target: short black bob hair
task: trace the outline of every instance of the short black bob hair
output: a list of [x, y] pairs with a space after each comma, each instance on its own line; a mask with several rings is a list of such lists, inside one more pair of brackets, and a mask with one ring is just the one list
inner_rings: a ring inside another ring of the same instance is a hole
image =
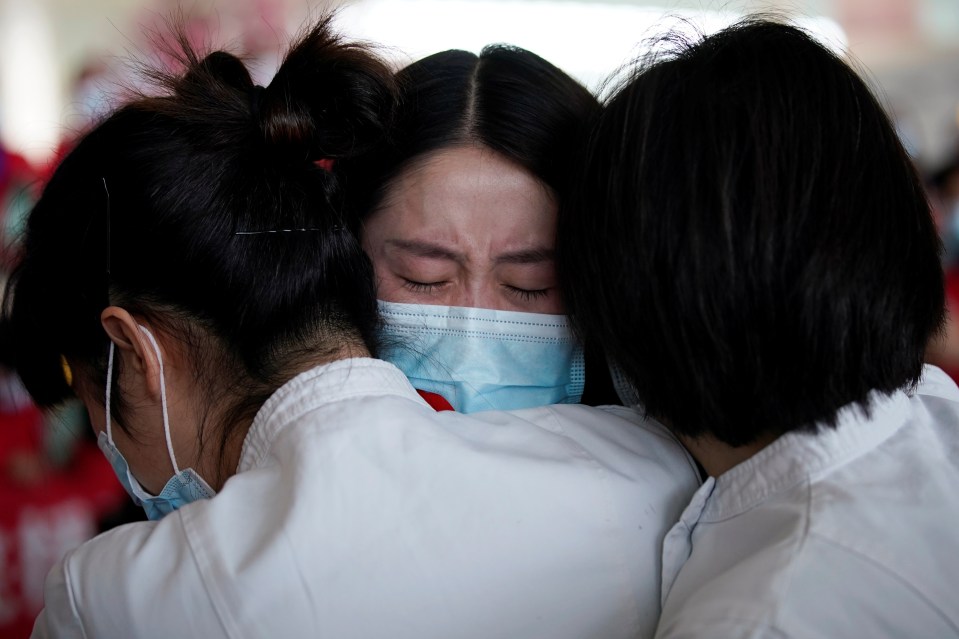
[[118, 304], [187, 343], [196, 357], [198, 382], [216, 396], [214, 403], [250, 416], [287, 377], [291, 362], [353, 343], [372, 348], [377, 317], [373, 269], [342, 216], [342, 179], [316, 163], [360, 152], [384, 134], [396, 98], [391, 69], [363, 47], [340, 41], [330, 30], [328, 16], [307, 31], [289, 53], [268, 88], [255, 87], [241, 60], [221, 50], [201, 58], [182, 41], [184, 73], [172, 75], [154, 74], [159, 94], [133, 99], [90, 132], [57, 168], [28, 219], [21, 260], [7, 284], [2, 318], [13, 365], [38, 405], [51, 407], [72, 395], [60, 362], [64, 356], [80, 382], [103, 392], [109, 340], [99, 321], [103, 309]]
[[562, 70], [530, 51], [508, 45], [492, 45], [484, 48], [479, 55], [460, 50], [448, 50], [423, 58], [398, 72], [399, 103], [390, 138], [349, 162], [346, 172], [351, 182], [350, 192], [358, 196], [353, 204], [360, 220], [377, 210], [394, 179], [417, 160], [442, 149], [471, 145], [481, 145], [498, 152], [536, 177], [562, 199], [572, 171], [571, 164], [577, 156], [577, 148], [588, 122], [599, 110], [599, 103], [589, 91]]
[[944, 300], [938, 238], [921, 183], [886, 114], [860, 78], [847, 64], [798, 28], [756, 18], [737, 24], [675, 53], [643, 64], [611, 99], [592, 134], [575, 198], [561, 203], [559, 241], [561, 281], [573, 321], [585, 338], [597, 340], [631, 380], [647, 410], [686, 437], [710, 435], [734, 447], [791, 431], [835, 426], [838, 409], [853, 402], [867, 409], [870, 391], [891, 392], [918, 383], [927, 341], [943, 322]]

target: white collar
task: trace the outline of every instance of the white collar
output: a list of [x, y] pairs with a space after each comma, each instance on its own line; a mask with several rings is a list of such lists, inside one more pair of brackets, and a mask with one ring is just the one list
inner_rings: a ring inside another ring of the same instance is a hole
[[269, 451], [273, 441], [282, 428], [306, 413], [339, 401], [361, 397], [396, 395], [425, 404], [402, 372], [393, 365], [381, 360], [370, 358], [349, 358], [318, 366], [296, 376], [274, 392], [258, 411], [244, 440], [237, 472], [242, 472], [258, 466]]
[[839, 411], [836, 428], [821, 426], [818, 433], [806, 432], [793, 432], [785, 434], [750, 458], [717, 477], [698, 521], [720, 521], [740, 514], [765, 501], [772, 496], [787, 490], [821, 473], [851, 460], [875, 448], [905, 425], [910, 416], [910, 400], [905, 392], [897, 391], [889, 396], [873, 392], [869, 397], [869, 411], [864, 411], [857, 405], [848, 405]]

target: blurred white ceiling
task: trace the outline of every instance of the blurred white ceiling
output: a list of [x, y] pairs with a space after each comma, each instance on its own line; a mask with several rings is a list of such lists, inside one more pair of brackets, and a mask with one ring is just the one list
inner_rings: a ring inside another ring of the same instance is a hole
[[145, 49], [144, 29], [157, 25], [180, 4], [192, 15], [205, 15], [217, 45], [232, 45], [232, 49], [259, 47], [263, 75], [268, 76], [278, 51], [309, 14], [333, 5], [346, 5], [339, 22], [348, 35], [361, 36], [392, 45], [398, 61], [449, 47], [476, 49], [491, 41], [509, 41], [536, 51], [595, 87], [601, 78], [635, 55], [639, 42], [684, 16], [708, 32], [737, 16], [760, 11], [805, 20], [805, 25], [848, 48], [851, 58], [859, 61], [900, 122], [903, 135], [922, 163], [932, 167], [957, 148], [956, 106], [959, 102], [959, 0], [674, 0], [648, 1], [626, 0], [355, 0], [348, 2], [313, 0], [0, 0], [0, 132], [5, 142], [38, 160], [47, 157], [58, 139], [76, 125], [71, 118], [80, 109], [77, 76], [91, 60], [115, 61]]

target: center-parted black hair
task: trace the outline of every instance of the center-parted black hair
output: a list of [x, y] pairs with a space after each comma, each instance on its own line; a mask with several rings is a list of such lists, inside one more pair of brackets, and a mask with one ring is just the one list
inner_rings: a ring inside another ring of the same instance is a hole
[[865, 406], [871, 391], [890, 392], [918, 382], [926, 343], [942, 322], [944, 301], [936, 231], [920, 182], [883, 109], [850, 66], [799, 29], [773, 22], [751, 19], [639, 69], [609, 102], [592, 135], [576, 197], [561, 203], [559, 240], [561, 280], [572, 319], [587, 339], [596, 339], [625, 371], [648, 410], [685, 436], [712, 435], [733, 447], [794, 430], [834, 425], [838, 409], [853, 402]]
[[479, 56], [459, 49], [434, 54], [409, 65], [396, 75], [400, 93], [396, 118], [389, 140], [349, 162], [348, 176], [360, 187], [350, 191], [356, 195], [355, 208], [361, 219], [374, 212], [394, 179], [415, 161], [435, 151], [474, 144], [490, 148], [527, 170], [562, 198], [577, 155], [577, 144], [589, 119], [599, 111], [599, 103], [589, 91], [566, 73], [537, 55], [521, 48], [502, 45], [484, 47]]
[[221, 50], [201, 58], [183, 42], [185, 71], [182, 75], [153, 74], [161, 94], [140, 98], [122, 107], [88, 134], [58, 167], [29, 217], [20, 263], [8, 283], [3, 311], [15, 368], [39, 406], [52, 406], [71, 395], [59, 361], [64, 355], [79, 378], [103, 390], [108, 342], [99, 316], [107, 305], [120, 305], [189, 343], [198, 361], [198, 381], [243, 413], [252, 413], [287, 378], [291, 363], [352, 344], [372, 347], [377, 315], [372, 267], [342, 217], [343, 185], [340, 176], [316, 165], [315, 161], [347, 158], [377, 143], [386, 130], [395, 99], [392, 74], [386, 65], [364, 47], [343, 42], [330, 30], [328, 17], [320, 21], [294, 44], [268, 88], [255, 87], [241, 60]]
[[[529, 172], [545, 185], [560, 202], [567, 196], [571, 180], [582, 162], [581, 145], [591, 120], [598, 116], [600, 105], [592, 93], [562, 70], [529, 50], [506, 45], [489, 45], [478, 55], [463, 50], [448, 50], [428, 56], [402, 69], [397, 75], [399, 102], [391, 135], [382, 144], [348, 161], [344, 171], [350, 180], [353, 229], [361, 233], [362, 221], [382, 207], [386, 194], [401, 173], [436, 151], [475, 144], [491, 149]], [[618, 402], [611, 384], [605, 358], [596, 349], [586, 345], [587, 380], [582, 401], [593, 404]]]

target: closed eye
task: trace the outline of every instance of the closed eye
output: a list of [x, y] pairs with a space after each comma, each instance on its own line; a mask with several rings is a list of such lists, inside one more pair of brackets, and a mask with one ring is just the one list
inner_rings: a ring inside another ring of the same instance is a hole
[[408, 290], [414, 293], [425, 294], [433, 293], [447, 282], [442, 281], [436, 282], [421, 282], [403, 278], [403, 286]]
[[538, 289], [524, 289], [508, 285], [504, 285], [510, 295], [512, 295], [523, 301], [528, 302], [545, 297], [549, 294], [550, 288]]

